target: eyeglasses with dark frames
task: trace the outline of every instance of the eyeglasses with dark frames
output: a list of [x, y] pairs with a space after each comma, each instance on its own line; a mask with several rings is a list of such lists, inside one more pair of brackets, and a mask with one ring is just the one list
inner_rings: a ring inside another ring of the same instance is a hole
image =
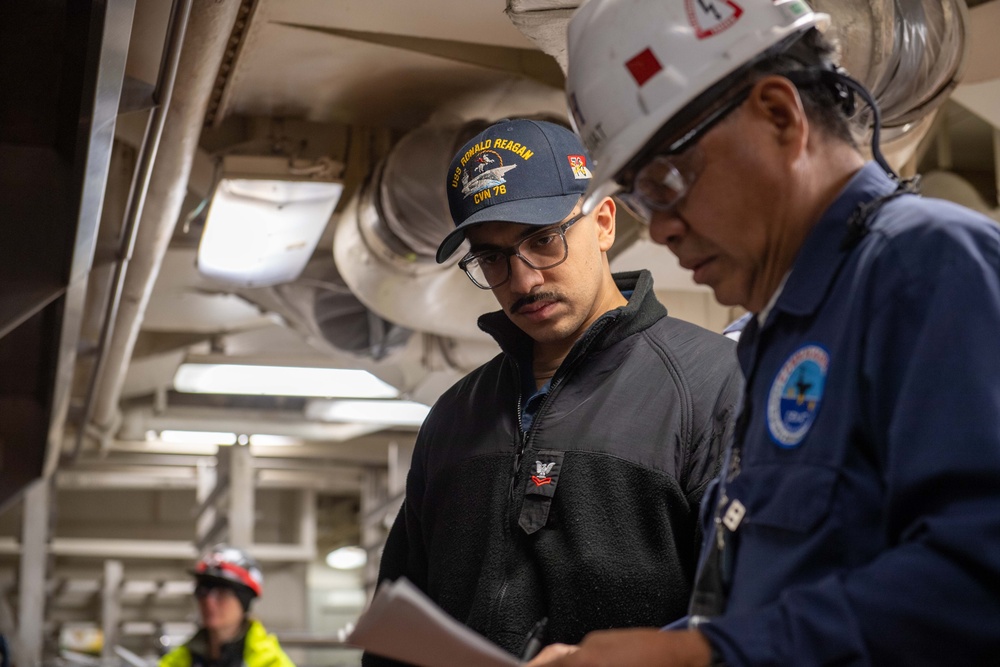
[[654, 212], [668, 212], [677, 206], [690, 189], [698, 175], [690, 169], [683, 169], [673, 158], [682, 154], [694, 147], [706, 134], [746, 101], [751, 90], [749, 86], [708, 115], [678, 139], [654, 153], [653, 157], [639, 167], [630, 183], [623, 183], [623, 190], [616, 195], [622, 202], [639, 220], [650, 223]]
[[509, 247], [470, 253], [460, 260], [458, 265], [476, 286], [482, 289], [493, 289], [507, 282], [511, 275], [510, 257], [516, 256], [532, 269], [539, 270], [551, 269], [565, 261], [568, 256], [568, 246], [565, 236], [567, 230], [586, 215], [581, 213], [562, 223], [544, 228], [523, 238], [517, 243]]

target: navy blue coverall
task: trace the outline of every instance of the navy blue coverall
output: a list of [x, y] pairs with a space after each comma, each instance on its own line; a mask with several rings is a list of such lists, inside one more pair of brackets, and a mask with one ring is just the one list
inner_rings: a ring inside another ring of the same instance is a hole
[[[908, 194], [887, 198], [897, 185], [874, 164], [867, 164], [853, 179], [810, 233], [794, 263], [785, 286], [763, 325], [752, 321], [739, 341], [738, 352], [747, 383], [744, 409], [722, 478], [704, 504], [706, 544], [692, 614], [700, 604], [718, 602], [722, 613], [699, 626], [727, 665], [1000, 665], [1000, 227], [983, 216], [953, 204]], [[859, 207], [874, 202], [874, 212], [849, 231], [848, 220]]]

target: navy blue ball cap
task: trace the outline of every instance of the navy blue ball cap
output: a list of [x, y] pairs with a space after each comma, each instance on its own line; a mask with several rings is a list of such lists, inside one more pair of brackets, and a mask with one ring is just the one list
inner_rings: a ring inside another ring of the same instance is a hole
[[439, 246], [436, 256], [438, 264], [446, 261], [460, 246], [469, 227], [486, 222], [507, 222], [543, 226], [559, 223], [569, 215], [580, 200], [590, 182], [589, 158], [578, 137], [570, 130], [551, 122], [515, 119], [499, 121], [469, 141], [452, 159], [446, 185], [450, 211], [456, 227]]

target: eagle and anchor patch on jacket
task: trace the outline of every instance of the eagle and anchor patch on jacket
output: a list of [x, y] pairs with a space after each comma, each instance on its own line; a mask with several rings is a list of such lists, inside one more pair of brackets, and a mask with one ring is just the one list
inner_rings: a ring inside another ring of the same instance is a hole
[[528, 534], [533, 534], [543, 527], [547, 522], [552, 500], [554, 496], [562, 465], [564, 452], [552, 450], [540, 450], [536, 453], [532, 468], [532, 474], [528, 477], [525, 487], [525, 494], [518, 522], [520, 527]]

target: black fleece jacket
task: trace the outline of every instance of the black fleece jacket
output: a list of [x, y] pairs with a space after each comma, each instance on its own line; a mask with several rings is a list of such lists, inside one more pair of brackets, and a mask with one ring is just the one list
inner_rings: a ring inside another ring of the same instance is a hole
[[[618, 627], [663, 625], [685, 614], [698, 554], [698, 505], [706, 485], [717, 473], [721, 448], [729, 433], [741, 383], [732, 340], [671, 317], [656, 299], [648, 271], [615, 275], [619, 290], [633, 292], [627, 305], [606, 313], [587, 330], [560, 366], [527, 434], [520, 429], [521, 369], [530, 368], [533, 343], [501, 311], [480, 317], [480, 327], [497, 338], [503, 352], [453, 386], [437, 401], [419, 433], [407, 482], [406, 500], [390, 532], [382, 557], [379, 580], [408, 577], [451, 615], [512, 653], [518, 652], [530, 627], [543, 616], [550, 618], [544, 642], [578, 643], [588, 631]], [[364, 667], [400, 664], [366, 653]]]

